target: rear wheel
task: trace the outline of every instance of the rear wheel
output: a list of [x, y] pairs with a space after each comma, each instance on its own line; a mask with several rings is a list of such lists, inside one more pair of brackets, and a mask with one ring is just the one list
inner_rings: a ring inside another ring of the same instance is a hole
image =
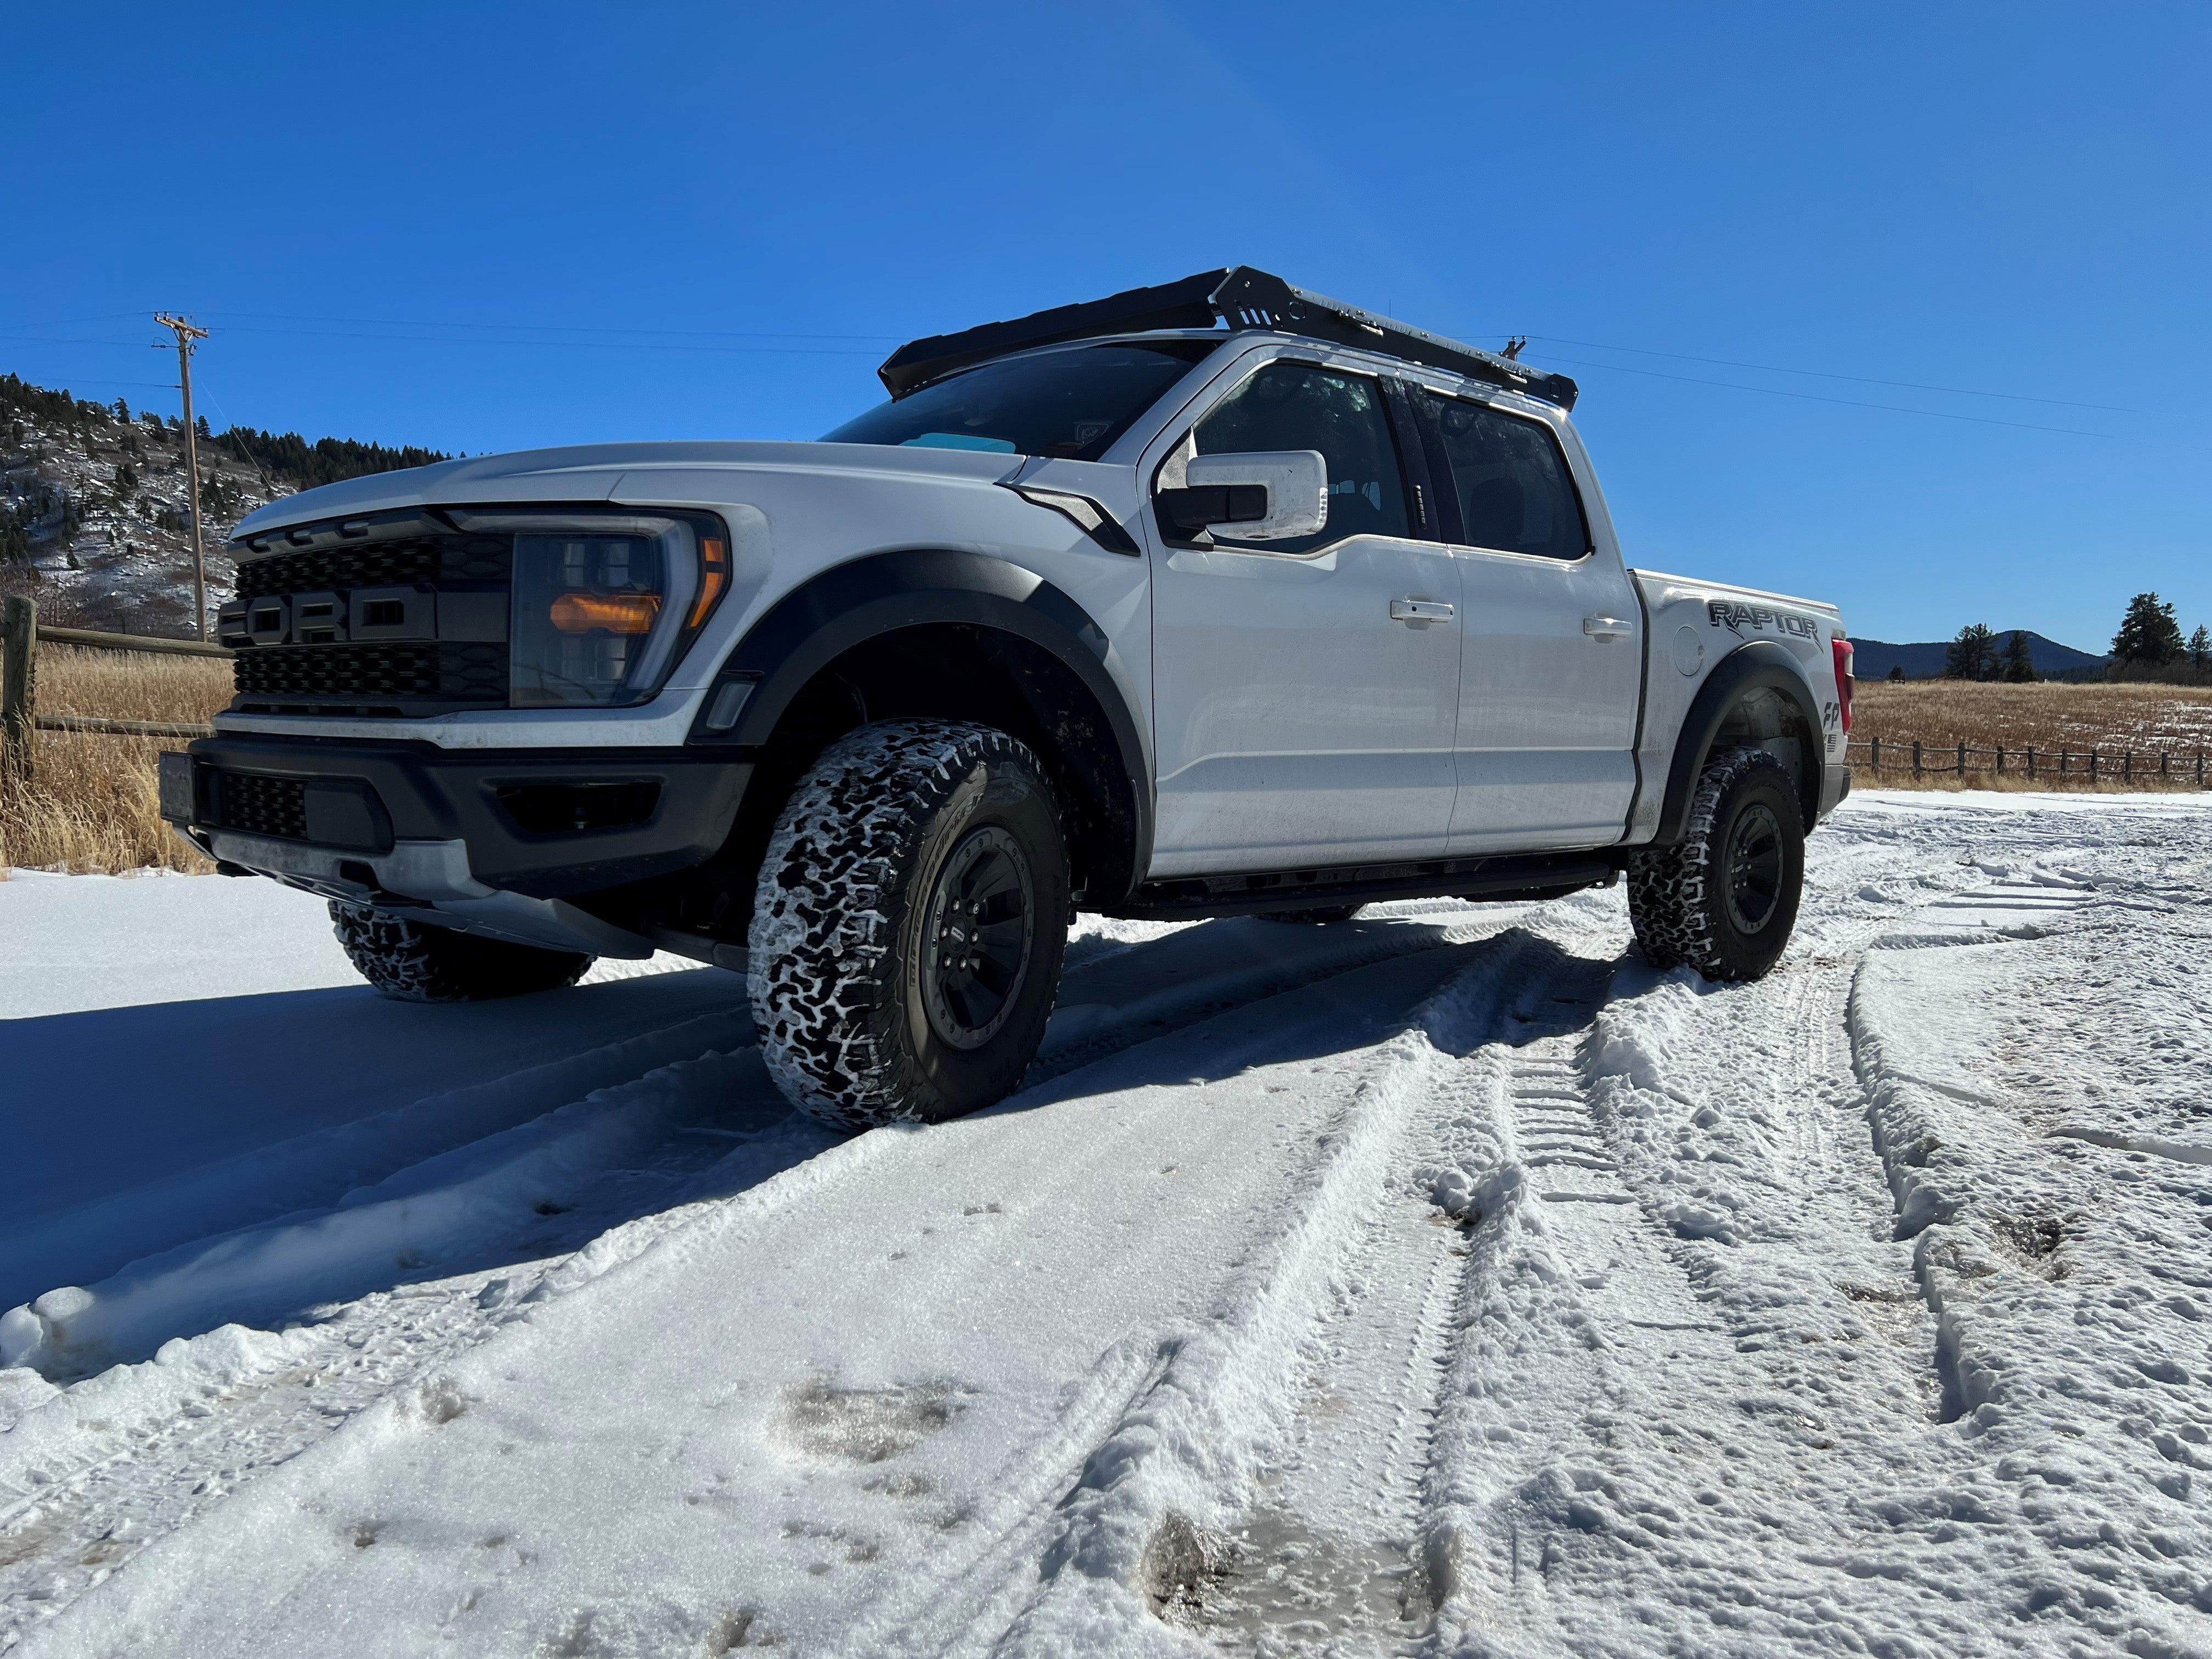
[[1802, 889], [1804, 830], [1796, 792], [1787, 769], [1764, 750], [1738, 748], [1714, 757], [1705, 768], [1694, 794], [1686, 837], [1679, 846], [1634, 854], [1627, 872], [1631, 921], [1647, 960], [1657, 968], [1691, 965], [1710, 980], [1750, 981], [1765, 975], [1780, 957], [1792, 932]]
[[592, 956], [546, 950], [478, 937], [361, 905], [334, 901], [328, 906], [337, 937], [357, 970], [382, 994], [396, 1000], [420, 1002], [449, 1002], [495, 999], [562, 988], [572, 984], [592, 964]]
[[780, 818], [762, 866], [750, 944], [753, 1009], [769, 1073], [797, 1106], [841, 1127], [945, 1120], [989, 1104], [1016, 1088], [1036, 1052], [1055, 998], [1070, 908], [1066, 854], [1053, 793], [1034, 755], [1007, 734], [977, 724], [904, 719], [862, 727], [834, 744], [800, 782]]

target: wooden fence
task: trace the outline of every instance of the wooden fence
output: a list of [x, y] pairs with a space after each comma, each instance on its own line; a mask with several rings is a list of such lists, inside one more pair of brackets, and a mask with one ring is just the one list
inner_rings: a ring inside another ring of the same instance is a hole
[[118, 720], [64, 713], [40, 714], [36, 706], [36, 653], [41, 643], [155, 653], [229, 658], [234, 653], [220, 645], [57, 627], [40, 628], [30, 600], [11, 596], [0, 604], [0, 777], [28, 785], [33, 774], [35, 732], [84, 732], [118, 736], [188, 738], [213, 735], [207, 725]]
[[1907, 772], [1913, 776], [1980, 772], [2031, 778], [2061, 777], [2206, 785], [2208, 750], [2166, 749], [2146, 752], [2034, 745], [1984, 747], [1872, 738], [1847, 744], [1855, 770], [1863, 762], [1870, 773]]

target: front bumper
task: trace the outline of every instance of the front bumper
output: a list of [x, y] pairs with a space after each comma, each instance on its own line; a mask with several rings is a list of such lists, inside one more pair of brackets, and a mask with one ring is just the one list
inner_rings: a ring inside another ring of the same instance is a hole
[[424, 918], [535, 945], [615, 956], [647, 956], [651, 944], [580, 908], [576, 897], [692, 867], [720, 850], [752, 773], [750, 763], [680, 750], [466, 751], [405, 740], [380, 741], [221, 734], [161, 758], [161, 815], [215, 860], [335, 898], [435, 911]]

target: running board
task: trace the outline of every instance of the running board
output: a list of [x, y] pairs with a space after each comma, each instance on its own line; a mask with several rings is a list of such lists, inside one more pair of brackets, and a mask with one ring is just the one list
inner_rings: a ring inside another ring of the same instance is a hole
[[750, 967], [750, 952], [746, 947], [702, 935], [658, 927], [647, 930], [647, 936], [657, 949], [738, 973], [748, 973]]
[[1164, 920], [1229, 916], [1405, 899], [1450, 896], [1491, 901], [1549, 899], [1594, 886], [1613, 884], [1620, 867], [1613, 856], [1586, 852], [1565, 854], [1537, 854], [1298, 871], [1193, 877], [1145, 884], [1104, 914], [1127, 918]]

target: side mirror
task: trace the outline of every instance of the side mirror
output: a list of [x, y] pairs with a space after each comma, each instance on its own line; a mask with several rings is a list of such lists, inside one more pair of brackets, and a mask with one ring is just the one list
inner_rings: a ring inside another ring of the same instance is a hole
[[1312, 534], [1325, 527], [1328, 514], [1328, 482], [1325, 459], [1318, 451], [1295, 451], [1200, 455], [1186, 463], [1186, 487], [1160, 490], [1156, 498], [1164, 523], [1185, 535], [1218, 530], [1240, 540], [1266, 541]]

